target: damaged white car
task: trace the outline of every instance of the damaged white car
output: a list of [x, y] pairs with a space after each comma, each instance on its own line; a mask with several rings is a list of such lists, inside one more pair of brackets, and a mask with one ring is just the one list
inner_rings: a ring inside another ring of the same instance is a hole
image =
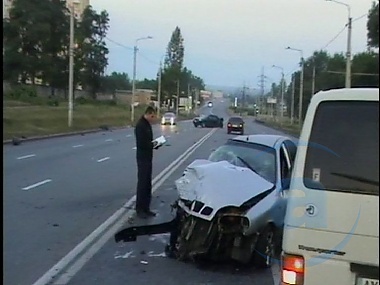
[[265, 268], [271, 265], [276, 245], [280, 243], [286, 208], [286, 191], [289, 186], [293, 162], [296, 154], [296, 145], [291, 139], [282, 136], [264, 135], [241, 136], [228, 140], [226, 144], [220, 147], [211, 154], [208, 160], [196, 160], [187, 167], [183, 175], [175, 182], [179, 197], [175, 204], [176, 216], [171, 222], [154, 225], [132, 227], [122, 230], [115, 235], [115, 241], [135, 241], [137, 236], [170, 232], [170, 242], [167, 248], [167, 254], [182, 260], [195, 259], [199, 257], [207, 257], [215, 260], [232, 259], [244, 263], [252, 262], [258, 267]]

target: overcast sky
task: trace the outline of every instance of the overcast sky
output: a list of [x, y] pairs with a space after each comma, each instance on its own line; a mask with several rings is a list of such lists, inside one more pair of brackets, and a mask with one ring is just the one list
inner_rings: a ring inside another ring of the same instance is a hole
[[[185, 52], [185, 65], [205, 80], [206, 84], [239, 87], [244, 84], [257, 88], [262, 66], [268, 79], [267, 88], [272, 81], [279, 81], [281, 74], [280, 69], [272, 69], [272, 64], [283, 67], [286, 74], [296, 70], [300, 55], [298, 52], [284, 50], [288, 46], [303, 50], [306, 59], [313, 51], [321, 49], [343, 29], [347, 21], [348, 13], [346, 6], [323, 0], [89, 0], [95, 10], [108, 10], [110, 21], [109, 38], [128, 47], [133, 47], [137, 38], [152, 36], [153, 40], [139, 41], [139, 54], [137, 68], [137, 79], [155, 78], [159, 61], [165, 53], [170, 36], [176, 26], [180, 27], [184, 38]], [[132, 73], [133, 51], [119, 46], [111, 42], [106, 42], [110, 51], [107, 73], [114, 71]], [[367, 16], [353, 22], [352, 45], [353, 53], [366, 51], [366, 26]], [[367, 13], [371, 6], [373, 0], [340, 0], [350, 5], [353, 20]], [[347, 29], [326, 48], [329, 53], [346, 51]]]

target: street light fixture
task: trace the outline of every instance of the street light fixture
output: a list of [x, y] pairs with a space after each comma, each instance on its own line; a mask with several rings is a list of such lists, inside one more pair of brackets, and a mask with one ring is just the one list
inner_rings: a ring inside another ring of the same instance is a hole
[[299, 125], [301, 128], [302, 122], [302, 111], [303, 97], [304, 71], [304, 63], [303, 50], [299, 49], [292, 48], [290, 47], [285, 48], [288, 50], [298, 51], [300, 53], [301, 57], [301, 70], [300, 83], [299, 102]]
[[346, 62], [346, 68], [345, 87], [347, 88], [351, 88], [351, 42], [352, 26], [351, 7], [347, 4], [346, 3], [335, 0], [324, 0], [330, 2], [334, 2], [338, 4], [343, 5], [347, 8], [348, 12], [348, 22], [347, 24], [348, 28], [347, 43]]
[[69, 84], [68, 97], [69, 101], [68, 108], [68, 127], [70, 128], [72, 127], [73, 117], [73, 93], [74, 85], [73, 87], [74, 75], [74, 51], [75, 47], [74, 42], [74, 21], [75, 5], [79, 4], [81, 2], [78, 0], [73, 0], [68, 5], [70, 17], [70, 30], [69, 51]]
[[153, 37], [149, 36], [145, 37], [144, 37], [136, 39], [134, 49], [133, 69], [132, 91], [131, 110], [131, 122], [133, 125], [134, 121], [134, 112], [136, 85], [135, 87], [136, 79], [136, 68], [137, 56], [138, 46], [137, 46], [139, 41], [144, 40], [153, 39]]
[[280, 104], [281, 112], [280, 111], [281, 117], [281, 125], [283, 121], [283, 113], [284, 105], [283, 107], [284, 99], [284, 93], [285, 89], [284, 82], [284, 69], [282, 67], [274, 65], [272, 65], [272, 68], [276, 68], [281, 70], [281, 100]]

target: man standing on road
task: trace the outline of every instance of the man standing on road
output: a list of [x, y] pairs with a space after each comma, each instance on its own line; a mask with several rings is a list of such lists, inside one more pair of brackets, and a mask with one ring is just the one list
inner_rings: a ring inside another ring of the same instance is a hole
[[136, 215], [142, 218], [154, 217], [156, 214], [150, 210], [150, 206], [152, 193], [152, 171], [153, 149], [157, 146], [153, 142], [152, 124], [156, 121], [156, 112], [155, 107], [149, 106], [142, 117], [138, 121], [135, 127], [136, 148], [136, 155], [138, 172], [138, 176], [136, 200]]

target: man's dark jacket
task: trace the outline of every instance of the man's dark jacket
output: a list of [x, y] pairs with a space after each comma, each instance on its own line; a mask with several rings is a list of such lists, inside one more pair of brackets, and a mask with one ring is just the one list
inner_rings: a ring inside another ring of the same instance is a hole
[[153, 134], [151, 124], [146, 120], [144, 116], [142, 116], [138, 121], [135, 127], [136, 147], [137, 148], [136, 152], [136, 156], [137, 160], [143, 161], [151, 161], [153, 156]]

